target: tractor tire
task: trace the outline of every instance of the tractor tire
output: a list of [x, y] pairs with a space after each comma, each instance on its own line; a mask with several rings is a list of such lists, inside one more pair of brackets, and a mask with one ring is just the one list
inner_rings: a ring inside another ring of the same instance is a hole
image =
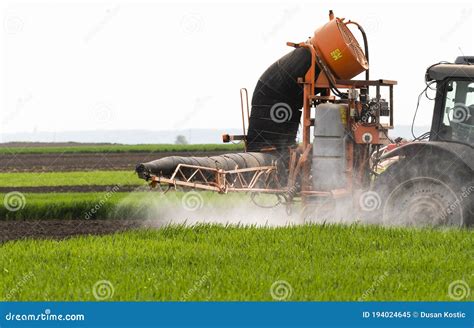
[[[387, 168], [376, 180], [372, 191], [367, 192], [373, 199], [375, 206], [365, 208], [376, 208], [370, 216], [372, 221], [386, 225], [419, 226], [429, 226], [433, 227], [448, 226], [468, 226], [474, 224], [473, 207], [474, 194], [473, 171], [461, 163], [457, 163], [447, 159], [440, 158], [436, 160], [422, 159], [403, 159]], [[363, 198], [360, 203], [363, 211], [366, 202]]]

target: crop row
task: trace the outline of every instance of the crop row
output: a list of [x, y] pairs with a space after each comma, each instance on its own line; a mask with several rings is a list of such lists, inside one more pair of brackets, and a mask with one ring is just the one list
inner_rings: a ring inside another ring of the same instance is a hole
[[133, 152], [194, 152], [217, 151], [236, 151], [243, 150], [243, 144], [192, 144], [186, 145], [164, 144], [144, 144], [134, 145], [112, 144], [110, 145], [93, 145], [56, 146], [32, 147], [24, 146], [26, 147], [0, 147], [0, 154], [31, 154], [54, 153], [110, 153]]
[[205, 204], [215, 208], [224, 208], [230, 203], [235, 203], [241, 200], [245, 195], [228, 195], [224, 196], [209, 192], [198, 193], [172, 192], [165, 194], [154, 192], [120, 192], [120, 188], [112, 187], [108, 192], [75, 193], [25, 193], [15, 192], [0, 194], [0, 220], [32, 219], [36, 220], [49, 219], [127, 219], [138, 218], [142, 219], [158, 217], [161, 209], [173, 210], [177, 215], [192, 215], [196, 209], [201, 209]]
[[144, 180], [139, 179], [134, 171], [73, 171], [71, 172], [26, 172], [4, 173], [0, 173], [0, 187], [20, 187], [61, 186], [94, 185], [104, 186], [115, 185], [144, 185]]

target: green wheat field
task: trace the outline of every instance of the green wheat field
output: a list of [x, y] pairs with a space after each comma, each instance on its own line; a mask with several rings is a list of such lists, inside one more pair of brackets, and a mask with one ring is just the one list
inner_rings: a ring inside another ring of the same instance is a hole
[[[469, 292], [474, 280], [474, 232], [470, 229], [390, 228], [358, 224], [346, 225], [319, 224], [280, 227], [213, 224], [139, 226], [129, 231], [99, 236], [85, 235], [62, 239], [24, 238], [0, 243], [0, 299], [12, 301], [58, 301], [71, 300], [142, 301], [146, 300], [181, 301], [398, 301], [453, 301], [453, 290], [464, 287], [462, 301], [473, 301], [473, 293]], [[33, 172], [0, 173], [0, 187], [8, 190], [0, 194], [0, 222], [9, 227], [22, 220], [38, 222], [38, 228], [42, 220], [77, 220], [78, 224], [86, 218], [90, 220], [141, 220], [149, 213], [148, 203], [160, 207], [160, 193], [147, 191], [143, 180], [138, 179], [132, 170], [105, 171]], [[93, 146], [0, 148], [0, 153], [33, 154], [75, 152], [98, 152], [238, 150], [241, 145], [193, 145], [189, 146], [163, 145], [98, 145]], [[108, 187], [104, 192], [17, 192], [15, 188], [50, 186], [75, 186], [79, 185]], [[230, 203], [249, 202], [248, 196], [232, 194], [224, 195], [202, 192], [199, 197], [203, 203], [222, 210]], [[176, 208], [176, 215], [182, 215], [183, 195], [174, 191], [168, 194], [167, 207]], [[132, 192], [121, 191], [121, 185], [140, 188]], [[17, 203], [8, 204], [9, 190], [16, 197]], [[239, 213], [244, 219], [248, 213], [243, 205]]]
[[[94, 292], [96, 284], [106, 283], [108, 288], [107, 301], [141, 300], [212, 301], [249, 300], [258, 301], [275, 299], [274, 294], [284, 291], [285, 300], [298, 301], [402, 301], [428, 301], [453, 300], [447, 295], [450, 283], [462, 279], [472, 285], [474, 269], [472, 245], [474, 234], [466, 230], [396, 229], [362, 226], [312, 225], [293, 227], [265, 228], [230, 226], [199, 225], [194, 227], [170, 226], [156, 230], [141, 229], [102, 237], [79, 237], [61, 241], [45, 240], [29, 240], [8, 242], [0, 246], [0, 295], [9, 295], [10, 300], [48, 301], [71, 300], [95, 300]], [[15, 289], [20, 280], [23, 287]], [[472, 300], [472, 294], [464, 300]]]

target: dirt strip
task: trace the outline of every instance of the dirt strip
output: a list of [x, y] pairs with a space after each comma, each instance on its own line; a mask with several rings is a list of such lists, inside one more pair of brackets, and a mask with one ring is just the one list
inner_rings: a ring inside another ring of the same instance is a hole
[[169, 156], [214, 156], [232, 152], [226, 151], [208, 151], [204, 152], [133, 152], [111, 153], [68, 153], [62, 154], [58, 153], [40, 154], [4, 154], [0, 155], [0, 172], [41, 172], [64, 171], [115, 170], [130, 170], [132, 173], [137, 164]]
[[[23, 193], [53, 193], [76, 192], [107, 192], [111, 190], [117, 186], [111, 185], [75, 185], [71, 186], [47, 186], [25, 187], [0, 187], [0, 193], [6, 193], [15, 191]], [[127, 192], [143, 190], [149, 190], [149, 187], [145, 186], [131, 185], [121, 185], [120, 188], [120, 192]]]
[[103, 235], [147, 226], [144, 221], [136, 220], [18, 220], [6, 221], [2, 220], [0, 223], [0, 243], [12, 240], [16, 240], [28, 238], [53, 239], [62, 239], [74, 236], [83, 235]]

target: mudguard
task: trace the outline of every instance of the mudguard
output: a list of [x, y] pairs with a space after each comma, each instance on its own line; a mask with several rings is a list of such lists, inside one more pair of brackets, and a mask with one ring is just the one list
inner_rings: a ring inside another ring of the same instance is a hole
[[[384, 160], [398, 156], [402, 156], [410, 159], [432, 157], [434, 161], [442, 156], [445, 156], [455, 162], [461, 162], [472, 171], [474, 168], [474, 149], [470, 146], [457, 143], [447, 142], [431, 141], [429, 142], [414, 142], [405, 144], [381, 156], [380, 160]], [[436, 165], [435, 161], [432, 165]]]

